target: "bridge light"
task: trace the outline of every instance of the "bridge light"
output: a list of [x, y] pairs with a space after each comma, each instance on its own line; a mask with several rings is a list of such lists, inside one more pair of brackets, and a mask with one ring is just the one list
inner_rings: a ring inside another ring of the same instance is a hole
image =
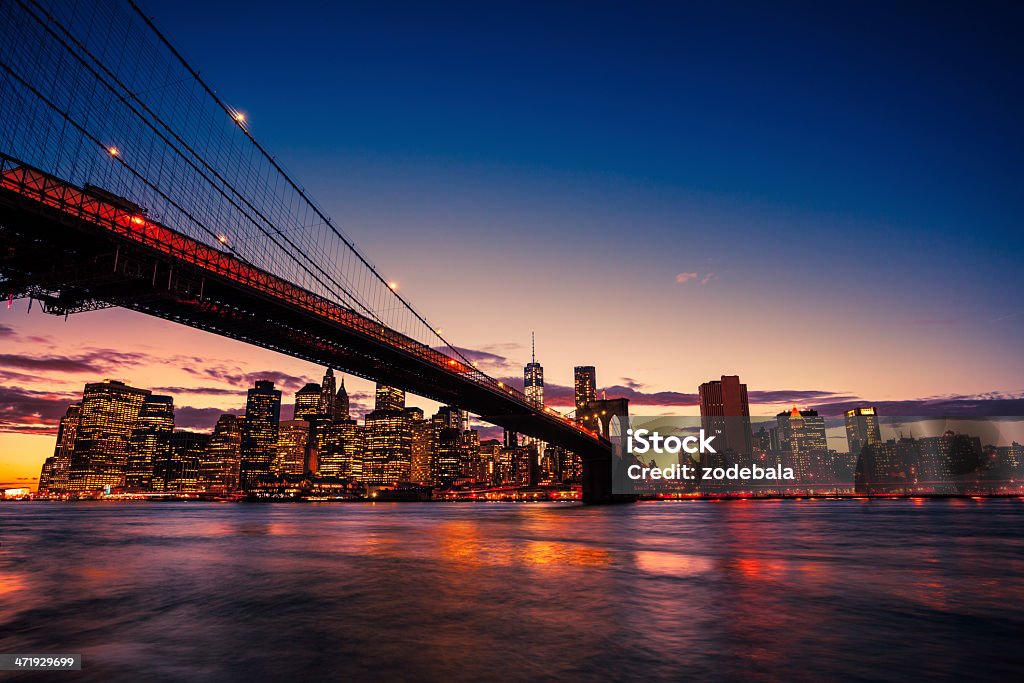
[[116, 147], [112, 146], [107, 149], [107, 150], [111, 157], [116, 157], [120, 155], [120, 150]]
[[393, 290], [396, 290], [398, 286], [397, 282], [392, 281], [388, 283], [388, 287]]
[[140, 224], [140, 225], [145, 223], [145, 219], [139, 216], [133, 216], [131, 219], [132, 222], [136, 224]]
[[227, 243], [227, 236], [223, 234], [219, 234], [217, 238], [220, 243], [225, 244]]
[[233, 116], [234, 120], [239, 123], [246, 123], [246, 115], [241, 112], [236, 111]]

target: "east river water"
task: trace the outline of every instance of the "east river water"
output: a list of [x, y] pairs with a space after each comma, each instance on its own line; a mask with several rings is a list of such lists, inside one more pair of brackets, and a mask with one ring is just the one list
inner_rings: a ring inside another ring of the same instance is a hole
[[23, 502], [0, 504], [0, 653], [82, 653], [82, 672], [0, 674], [0, 679], [69, 681], [534, 680], [903, 680], [917, 678], [1020, 680], [1024, 665], [1024, 501], [966, 500], [779, 501], [650, 503], [594, 508], [563, 504], [496, 503], [286, 504]]

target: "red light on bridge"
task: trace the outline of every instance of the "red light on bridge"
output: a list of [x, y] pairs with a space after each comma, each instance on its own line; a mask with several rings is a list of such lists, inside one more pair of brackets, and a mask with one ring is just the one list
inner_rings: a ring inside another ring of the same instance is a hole
[[139, 225], [143, 224], [146, 222], [144, 218], [137, 216], [133, 216], [131, 219], [132, 222]]

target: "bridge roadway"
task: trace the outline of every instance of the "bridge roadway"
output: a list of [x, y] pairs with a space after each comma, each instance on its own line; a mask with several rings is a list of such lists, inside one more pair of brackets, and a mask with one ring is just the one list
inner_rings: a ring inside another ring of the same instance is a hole
[[95, 188], [80, 188], [0, 154], [0, 285], [4, 298], [30, 295], [39, 301], [48, 313], [63, 314], [111, 306], [124, 307], [331, 367], [466, 410], [488, 422], [560, 446], [581, 455], [584, 472], [583, 500], [590, 503], [611, 502], [611, 445], [605, 438], [549, 410], [538, 410], [521, 393], [465, 363], [391, 329], [374, 320], [258, 268], [227, 251], [210, 246], [149, 218], [142, 208]]

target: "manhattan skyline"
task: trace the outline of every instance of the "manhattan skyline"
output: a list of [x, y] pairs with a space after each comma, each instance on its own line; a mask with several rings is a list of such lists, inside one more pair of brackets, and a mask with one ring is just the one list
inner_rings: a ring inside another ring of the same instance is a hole
[[[225, 97], [247, 115], [253, 133], [277, 153], [411, 301], [456, 344], [475, 351], [482, 370], [520, 385], [532, 329], [546, 377], [545, 402], [559, 409], [572, 406], [573, 366], [595, 365], [599, 388], [630, 399], [634, 413], [693, 412], [700, 382], [738, 372], [751, 387], [751, 402], [766, 408], [909, 402], [904, 414], [974, 408], [994, 414], [1021, 414], [1024, 366], [1017, 347], [1024, 325], [1020, 266], [1020, 87], [1012, 75], [1021, 58], [1002, 7], [974, 15], [979, 37], [951, 36], [962, 18], [949, 8], [887, 11], [878, 5], [831, 13], [781, 11], [646, 8], [623, 27], [611, 6], [596, 6], [583, 17], [565, 8], [541, 12], [536, 7], [390, 11], [310, 5], [316, 26], [268, 3], [254, 3], [230, 22], [216, 20], [227, 9], [190, 4], [144, 7]], [[271, 379], [292, 391], [319, 377], [320, 367], [119, 309], [52, 319], [20, 301], [1, 309], [0, 481], [34, 475], [51, 450], [57, 417], [84, 381], [110, 377], [179, 395], [194, 428], [207, 429], [255, 377]], [[365, 412], [372, 384], [355, 379], [350, 385], [356, 410]], [[225, 25], [223, 41], [209, 45], [204, 25]], [[728, 52], [704, 35], [727, 36]], [[500, 30], [459, 31], [464, 22]], [[605, 49], [612, 27], [621, 50]], [[275, 50], [263, 45], [271, 25]]]

